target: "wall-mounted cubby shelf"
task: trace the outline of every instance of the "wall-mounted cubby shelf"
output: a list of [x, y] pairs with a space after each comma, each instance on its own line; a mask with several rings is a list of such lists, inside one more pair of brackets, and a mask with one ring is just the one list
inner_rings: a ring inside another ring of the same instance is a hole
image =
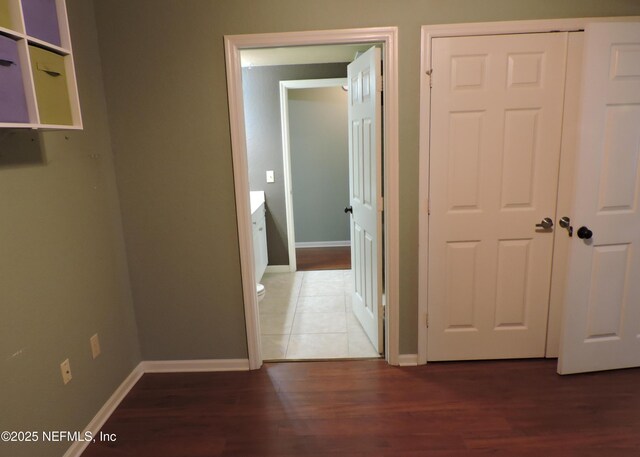
[[82, 122], [65, 0], [0, 0], [0, 128], [78, 129], [82, 129]]

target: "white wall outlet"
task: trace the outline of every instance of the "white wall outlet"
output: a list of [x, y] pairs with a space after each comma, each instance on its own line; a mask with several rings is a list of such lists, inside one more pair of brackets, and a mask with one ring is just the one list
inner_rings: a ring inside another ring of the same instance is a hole
[[66, 359], [66, 360], [62, 362], [60, 366], [63, 380], [64, 384], [66, 385], [72, 378], [69, 359]]
[[274, 171], [272, 170], [267, 170], [266, 173], [266, 182], [269, 183], [274, 183], [275, 181], [274, 175]]
[[93, 359], [95, 359], [100, 355], [101, 351], [99, 339], [98, 334], [96, 333], [90, 338], [90, 342], [92, 353]]

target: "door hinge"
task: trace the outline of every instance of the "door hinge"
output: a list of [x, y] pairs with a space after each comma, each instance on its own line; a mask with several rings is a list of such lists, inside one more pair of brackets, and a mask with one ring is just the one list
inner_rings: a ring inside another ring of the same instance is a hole
[[379, 197], [378, 200], [378, 211], [384, 211], [384, 199], [383, 197]]
[[427, 198], [427, 213], [429, 217], [431, 213], [430, 210], [430, 200], [431, 199]]
[[425, 315], [425, 322], [427, 329], [429, 326], [429, 317], [428, 313], [426, 314]]
[[429, 87], [432, 88], [432, 79], [433, 69], [430, 69], [426, 71], [426, 74], [429, 78]]
[[383, 77], [382, 75], [378, 77], [377, 84], [377, 88], [376, 88], [378, 92], [383, 92]]

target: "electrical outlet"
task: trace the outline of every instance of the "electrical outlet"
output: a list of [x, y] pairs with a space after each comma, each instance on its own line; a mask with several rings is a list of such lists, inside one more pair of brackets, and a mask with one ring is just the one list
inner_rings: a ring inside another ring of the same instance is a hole
[[63, 380], [64, 384], [66, 385], [72, 378], [69, 359], [66, 359], [66, 360], [62, 362], [60, 366]]
[[90, 342], [92, 353], [93, 359], [95, 359], [100, 355], [101, 351], [99, 339], [98, 334], [96, 333], [90, 338]]
[[274, 183], [275, 181], [274, 175], [274, 171], [272, 170], [267, 170], [266, 173], [266, 182], [269, 183]]

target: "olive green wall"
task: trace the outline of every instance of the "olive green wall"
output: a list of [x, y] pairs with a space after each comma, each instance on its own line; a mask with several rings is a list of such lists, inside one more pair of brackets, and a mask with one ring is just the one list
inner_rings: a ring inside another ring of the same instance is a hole
[[418, 229], [418, 170], [420, 25], [427, 24], [595, 16], [640, 15], [640, 3], [636, 0], [339, 0], [312, 1], [288, 0], [95, 0], [105, 82], [134, 297], [144, 358], [245, 357], [246, 349], [231, 156], [223, 39], [223, 35], [379, 26], [399, 26], [400, 192], [400, 353], [417, 353]]
[[[0, 130], [0, 430], [27, 431], [82, 430], [140, 360], [124, 247], [119, 206], [115, 181], [92, 2], [84, 0], [67, 0], [73, 37], [79, 87], [85, 127], [83, 131], [36, 133], [26, 131]], [[70, 443], [0, 444], [0, 455], [14, 457], [61, 456]], [[62, 382], [60, 363], [67, 357], [70, 361], [73, 378], [66, 386]], [[99, 334], [103, 354], [92, 360], [89, 337]]]

